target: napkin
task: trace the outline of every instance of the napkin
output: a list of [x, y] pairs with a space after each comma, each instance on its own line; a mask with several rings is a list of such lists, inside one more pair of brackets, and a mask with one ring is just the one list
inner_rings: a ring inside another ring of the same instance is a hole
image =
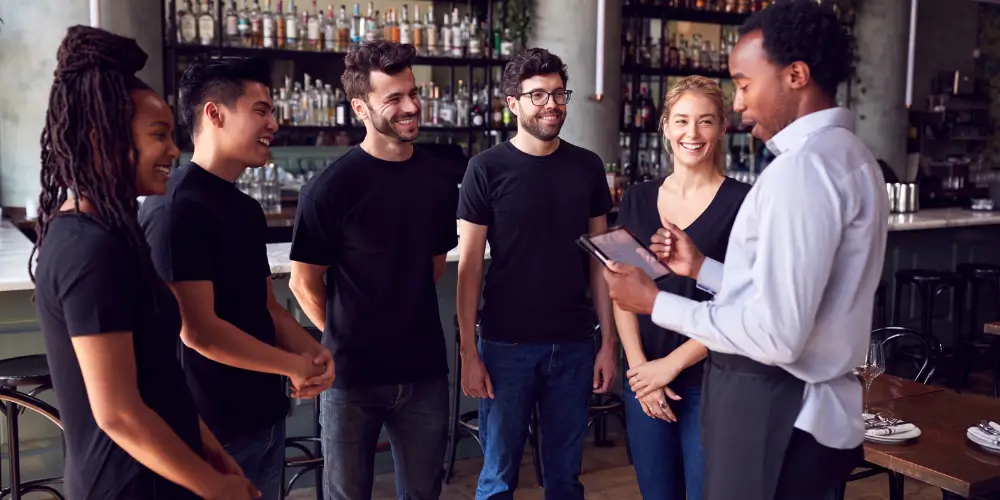
[[865, 430], [867, 436], [879, 437], [895, 435], [911, 431], [917, 427], [909, 422], [904, 424], [896, 425]]

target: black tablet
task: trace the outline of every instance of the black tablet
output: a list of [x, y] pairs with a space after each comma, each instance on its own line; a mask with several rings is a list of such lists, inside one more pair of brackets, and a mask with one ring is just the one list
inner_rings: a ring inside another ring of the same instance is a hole
[[643, 244], [635, 234], [623, 227], [614, 227], [603, 233], [592, 235], [583, 235], [576, 241], [582, 248], [607, 267], [608, 260], [636, 267], [642, 270], [656, 282], [672, 274], [668, 267], [659, 262], [655, 255], [647, 246]]

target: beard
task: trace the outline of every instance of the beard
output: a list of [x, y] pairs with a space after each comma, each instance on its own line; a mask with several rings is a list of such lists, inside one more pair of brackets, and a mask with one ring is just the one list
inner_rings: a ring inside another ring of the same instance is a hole
[[413, 142], [417, 137], [420, 128], [416, 128], [411, 136], [402, 136], [393, 126], [393, 120], [402, 120], [412, 118], [419, 121], [419, 113], [403, 114], [391, 119], [385, 118], [375, 113], [371, 106], [368, 106], [370, 112], [369, 115], [372, 121], [372, 124], [376, 131], [383, 135], [387, 136], [402, 142]]
[[[520, 128], [534, 137], [542, 141], [552, 141], [558, 137], [565, 120], [565, 113], [558, 111], [541, 112], [530, 118], [517, 117]], [[548, 124], [541, 122], [540, 118], [544, 116], [550, 116], [553, 115], [559, 116], [556, 124]]]

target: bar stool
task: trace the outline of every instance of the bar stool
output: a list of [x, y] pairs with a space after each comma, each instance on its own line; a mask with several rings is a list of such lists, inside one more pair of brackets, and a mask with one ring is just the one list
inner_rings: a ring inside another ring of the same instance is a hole
[[[963, 357], [968, 350], [974, 352], [978, 351], [992, 353], [993, 385], [993, 391], [994, 397], [1000, 397], [1000, 339], [982, 334], [983, 323], [979, 321], [980, 293], [985, 285], [993, 291], [996, 300], [993, 317], [986, 320], [996, 319], [1000, 313], [1000, 266], [992, 264], [972, 262], [959, 264], [956, 269], [967, 283], [969, 324], [968, 334], [962, 338]], [[973, 361], [970, 357], [962, 366], [962, 374], [960, 381], [959, 390], [965, 385]]]
[[[18, 500], [25, 494], [33, 492], [43, 492], [61, 500], [65, 498], [52, 486], [62, 482], [62, 478], [50, 478], [20, 483], [19, 443], [18, 424], [19, 416], [27, 409], [46, 417], [63, 431], [63, 427], [57, 410], [37, 397], [41, 392], [51, 389], [51, 379], [45, 355], [30, 355], [0, 360], [0, 411], [5, 417], [7, 426], [10, 487], [0, 489], [0, 498], [8, 498]], [[21, 387], [36, 387], [27, 393], [19, 392]]]
[[[594, 430], [594, 446], [599, 447], [613, 447], [615, 443], [608, 439], [607, 426], [607, 419], [612, 417], [618, 420], [621, 426], [623, 434], [627, 436], [627, 429], [624, 403], [621, 396], [609, 392], [604, 394], [593, 394], [589, 415], [588, 425], [592, 426]], [[595, 354], [599, 349], [602, 341], [599, 323], [595, 323], [594, 329], [595, 333]], [[624, 373], [624, 364], [620, 358], [620, 349], [618, 353], [618, 366], [622, 369], [620, 374], [622, 383], [626, 383]], [[630, 465], [632, 462], [629, 441], [625, 438], [626, 450]]]
[[[459, 442], [465, 438], [473, 438], [482, 447], [482, 442], [479, 437], [478, 414], [478, 409], [462, 413], [460, 407], [462, 391], [461, 382], [462, 374], [461, 369], [460, 334], [457, 313], [452, 320], [455, 333], [455, 339], [453, 359], [454, 367], [454, 373], [451, 388], [451, 397], [448, 439], [446, 449], [444, 483], [448, 484], [452, 476]], [[543, 483], [537, 423], [539, 419], [537, 405], [531, 413], [528, 429], [528, 442], [532, 452], [532, 461], [537, 483], [540, 487]], [[477, 319], [477, 336], [478, 334], [478, 317]]]
[[[907, 269], [896, 271], [892, 321], [894, 326], [902, 326], [900, 315], [901, 315], [903, 291], [908, 287], [915, 291], [920, 301], [920, 316], [919, 331], [928, 336], [931, 346], [935, 348], [935, 364], [949, 355], [953, 357], [951, 374], [953, 387], [958, 387], [961, 367], [956, 358], [960, 355], [960, 343], [962, 323], [962, 316], [964, 309], [965, 282], [961, 275], [955, 272], [924, 269]], [[939, 294], [948, 290], [952, 291], [954, 297], [951, 308], [952, 322], [952, 347], [950, 352], [946, 352], [933, 329], [933, 319], [935, 300]]]

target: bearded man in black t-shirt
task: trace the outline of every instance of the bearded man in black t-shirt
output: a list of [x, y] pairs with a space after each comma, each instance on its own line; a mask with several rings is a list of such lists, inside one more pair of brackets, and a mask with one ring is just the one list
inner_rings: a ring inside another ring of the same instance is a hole
[[435, 284], [444, 271], [447, 253], [457, 245], [455, 211], [458, 190], [450, 173], [435, 159], [411, 143], [417, 136], [421, 104], [410, 63], [415, 51], [412, 45], [375, 40], [361, 45], [346, 56], [342, 81], [354, 113], [366, 126], [366, 138], [316, 176], [300, 192], [291, 250], [291, 289], [313, 323], [324, 330], [323, 343], [333, 351], [337, 371], [335, 385], [320, 398], [326, 498], [330, 500], [370, 499], [376, 446], [383, 425], [388, 432], [394, 460], [399, 497], [426, 500], [439, 497], [448, 418], [447, 360]]
[[[571, 94], [563, 61], [546, 50], [533, 48], [515, 56], [506, 66], [502, 82], [508, 108], [517, 116], [517, 136], [471, 159], [462, 184], [458, 213], [461, 220], [457, 304], [461, 339], [462, 385], [465, 394], [479, 398], [479, 430], [485, 458], [476, 496], [478, 500], [512, 496], [528, 429], [529, 417], [536, 404], [540, 412], [542, 467], [546, 498], [584, 499], [579, 478], [591, 393], [608, 391], [615, 374], [615, 338], [610, 303], [599, 265], [575, 244], [581, 234], [603, 232], [607, 226], [606, 216], [612, 204], [601, 159], [594, 153], [558, 138]], [[492, 260], [486, 279], [479, 340], [476, 336], [476, 319], [482, 281], [484, 250], [489, 242]], [[603, 337], [595, 340], [595, 310]]]

